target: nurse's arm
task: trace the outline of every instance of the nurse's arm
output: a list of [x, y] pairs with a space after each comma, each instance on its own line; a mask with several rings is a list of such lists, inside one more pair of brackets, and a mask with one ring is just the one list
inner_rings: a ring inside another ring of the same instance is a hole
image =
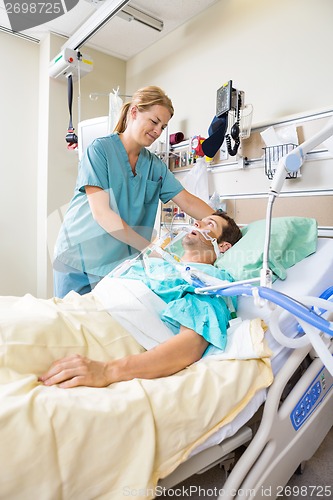
[[94, 361], [78, 355], [56, 361], [45, 374], [38, 379], [46, 385], [59, 384], [63, 389], [82, 385], [96, 387], [103, 387], [116, 382], [131, 380], [135, 378], [152, 379], [168, 376], [178, 372], [197, 361], [201, 358], [208, 345], [207, 341], [193, 330], [181, 326], [179, 334], [150, 350], [142, 353], [127, 356], [123, 358], [104, 362]]
[[95, 186], [85, 186], [86, 193], [88, 198], [89, 205], [94, 219], [104, 230], [118, 240], [129, 245], [138, 250], [141, 251], [150, 245], [150, 241], [144, 238], [136, 232], [117, 214], [110, 208], [109, 199], [109, 194], [100, 188]]
[[180, 207], [183, 212], [197, 220], [199, 220], [212, 214], [215, 211], [209, 205], [199, 198], [184, 189], [179, 193], [171, 200], [175, 203]]

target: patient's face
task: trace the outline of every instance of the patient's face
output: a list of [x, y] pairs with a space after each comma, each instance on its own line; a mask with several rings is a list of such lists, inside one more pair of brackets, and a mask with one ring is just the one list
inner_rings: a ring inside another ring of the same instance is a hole
[[[207, 251], [211, 252], [213, 250], [213, 246], [211, 238], [217, 239], [221, 236], [223, 227], [226, 222], [224, 219], [218, 216], [211, 215], [211, 216], [206, 217], [200, 221], [195, 222], [193, 230], [186, 235], [183, 240], [183, 247], [186, 248], [192, 247], [192, 249], [195, 248], [199, 251]], [[207, 231], [206, 235], [202, 234], [201, 231], [206, 232]], [[196, 227], [200, 230], [200, 231], [196, 231]], [[210, 238], [207, 237], [207, 233]]]
[[223, 231], [223, 227], [226, 223], [226, 222], [223, 218], [216, 215], [212, 215], [202, 219], [201, 221], [196, 221], [194, 225], [200, 229], [209, 231], [208, 234], [213, 238], [214, 238], [218, 239], [221, 235]]

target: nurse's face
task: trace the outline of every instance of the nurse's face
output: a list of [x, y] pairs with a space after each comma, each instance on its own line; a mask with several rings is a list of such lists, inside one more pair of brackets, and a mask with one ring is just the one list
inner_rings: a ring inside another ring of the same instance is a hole
[[170, 113], [166, 107], [159, 105], [153, 105], [148, 110], [144, 111], [139, 110], [135, 105], [131, 110], [132, 125], [131, 130], [133, 137], [139, 145], [147, 147], [151, 145], [161, 134], [166, 127], [171, 117]]

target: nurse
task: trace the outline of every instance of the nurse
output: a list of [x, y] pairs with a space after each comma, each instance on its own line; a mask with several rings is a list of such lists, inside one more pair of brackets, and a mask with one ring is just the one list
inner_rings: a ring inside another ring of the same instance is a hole
[[197, 220], [212, 214], [213, 209], [202, 200], [188, 192], [168, 169], [165, 163], [147, 149], [159, 137], [173, 115], [174, 111], [171, 99], [157, 86], [148, 86], [137, 91], [130, 102], [124, 104], [113, 134], [95, 140], [87, 149], [81, 162], [74, 194], [66, 214], [56, 242], [54, 260], [54, 296], [63, 298], [71, 289], [82, 295], [91, 291], [100, 280], [121, 262], [136, 255], [149, 245], [160, 199], [164, 204], [171, 200], [184, 212]]

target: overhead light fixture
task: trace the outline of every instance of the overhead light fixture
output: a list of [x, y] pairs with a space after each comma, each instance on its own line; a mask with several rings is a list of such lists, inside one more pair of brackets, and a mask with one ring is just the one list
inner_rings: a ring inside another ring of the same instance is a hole
[[62, 49], [69, 48], [75, 50], [79, 49], [83, 45], [107, 23], [111, 19], [118, 14], [118, 12], [124, 8], [128, 4], [130, 0], [106, 0], [98, 9], [67, 41], [62, 47]]
[[128, 4], [117, 13], [117, 16], [128, 21], [136, 21], [141, 23], [147, 26], [160, 32], [163, 30], [164, 25], [163, 21], [156, 18], [149, 14], [129, 5]]

